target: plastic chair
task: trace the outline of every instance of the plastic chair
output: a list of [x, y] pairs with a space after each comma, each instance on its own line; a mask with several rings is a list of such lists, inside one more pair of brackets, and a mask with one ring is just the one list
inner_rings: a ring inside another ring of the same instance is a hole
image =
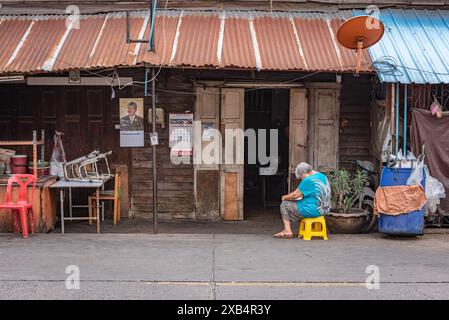
[[[19, 227], [17, 223], [17, 218], [20, 218], [23, 236], [24, 238], [28, 238], [28, 231], [27, 218], [29, 218], [32, 233], [35, 233], [34, 223], [33, 202], [36, 185], [36, 176], [29, 174], [14, 174], [8, 180], [7, 189], [5, 199], [5, 203], [0, 205], [0, 209], [12, 209], [15, 232], [19, 233]], [[20, 186], [18, 201], [14, 202], [12, 200], [12, 189], [15, 182]], [[31, 200], [28, 202], [28, 186], [32, 183]]]
[[320, 237], [325, 240], [328, 240], [327, 233], [325, 218], [321, 216], [317, 218], [305, 218], [300, 221], [300, 226], [298, 236], [298, 238], [303, 238], [303, 240], [311, 240], [313, 236]]
[[[100, 201], [108, 200], [113, 201], [113, 224], [115, 225], [120, 222], [121, 216], [120, 200], [121, 192], [121, 173], [117, 172], [114, 177], [114, 190], [108, 190], [100, 191], [99, 198]], [[93, 194], [88, 197], [89, 211], [89, 218], [96, 215], [95, 213], [96, 207], [96, 194]], [[89, 224], [92, 224], [92, 220], [89, 220]]]

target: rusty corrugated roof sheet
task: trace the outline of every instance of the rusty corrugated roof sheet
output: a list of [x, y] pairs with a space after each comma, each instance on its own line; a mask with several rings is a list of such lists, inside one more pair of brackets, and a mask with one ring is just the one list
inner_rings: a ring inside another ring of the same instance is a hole
[[[148, 52], [146, 43], [126, 43], [126, 21], [124, 12], [81, 16], [79, 30], [66, 25], [66, 16], [0, 16], [0, 39], [3, 49], [0, 53], [0, 73], [53, 72], [74, 69], [102, 68], [117, 66], [131, 66], [144, 63], [174, 67], [242, 68], [264, 70], [321, 71], [352, 71], [356, 63], [355, 52], [344, 48], [337, 43], [335, 33], [342, 21], [351, 16], [350, 12], [333, 14], [238, 11], [181, 11], [171, 10], [157, 13], [155, 41], [156, 52]], [[143, 37], [148, 38], [150, 26], [148, 11], [138, 11], [131, 14], [131, 38]], [[362, 71], [371, 71], [369, 55], [364, 54], [365, 66]]]

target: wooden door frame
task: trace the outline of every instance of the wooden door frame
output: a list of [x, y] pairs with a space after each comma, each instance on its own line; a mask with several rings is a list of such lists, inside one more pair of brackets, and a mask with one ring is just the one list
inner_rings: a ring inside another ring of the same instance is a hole
[[[213, 81], [196, 79], [195, 82], [195, 87], [211, 87], [220, 89], [219, 110], [219, 126], [221, 131], [221, 116], [223, 108], [222, 101], [222, 93], [221, 89], [224, 88], [258, 89], [289, 89], [289, 96], [291, 93], [291, 89], [298, 88], [307, 88], [307, 84], [299, 83], [284, 84], [277, 82], [265, 82], [251, 81], [247, 82], [237, 81], [229, 81], [225, 83], [224, 81]], [[223, 213], [224, 203], [223, 195], [225, 184], [223, 172], [223, 164], [221, 164], [218, 169], [219, 173], [219, 197], [220, 219], [223, 219]], [[239, 220], [244, 220], [245, 216], [243, 198], [241, 204], [242, 209]], [[196, 174], [194, 180], [195, 188], [194, 186], [195, 198], [196, 196], [196, 191], [197, 187]], [[242, 197], [244, 197], [244, 180], [241, 186]], [[245, 101], [243, 101], [243, 118], [246, 108]], [[336, 83], [326, 83], [328, 89], [331, 84], [336, 85]], [[202, 170], [214, 170], [214, 168], [210, 168]], [[289, 103], [289, 111], [291, 107], [291, 100]], [[242, 174], [244, 179], [244, 165]], [[312, 84], [310, 87], [316, 86], [316, 84]], [[194, 168], [196, 171], [201, 168]], [[247, 129], [243, 125], [243, 130]], [[247, 152], [246, 148], [243, 152]], [[289, 151], [289, 158], [290, 156], [290, 149]]]

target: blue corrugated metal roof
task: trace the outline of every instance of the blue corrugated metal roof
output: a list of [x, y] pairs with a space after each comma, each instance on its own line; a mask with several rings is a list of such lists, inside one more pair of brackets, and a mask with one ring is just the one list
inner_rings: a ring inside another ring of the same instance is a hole
[[[380, 20], [385, 24], [385, 34], [379, 43], [368, 49], [379, 77], [381, 81], [386, 82], [414, 83], [421, 84], [449, 83], [449, 11], [437, 10], [409, 10], [387, 9], [380, 12]], [[366, 14], [364, 12], [354, 11], [354, 15]], [[391, 65], [396, 65], [395, 69]]]

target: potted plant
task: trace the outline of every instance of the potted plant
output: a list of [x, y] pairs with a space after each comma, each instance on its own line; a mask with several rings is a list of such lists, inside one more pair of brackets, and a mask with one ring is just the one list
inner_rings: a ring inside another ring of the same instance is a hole
[[367, 181], [367, 174], [361, 170], [357, 170], [355, 173], [351, 174], [345, 169], [341, 169], [333, 171], [328, 174], [328, 179], [330, 184], [332, 197], [332, 208], [330, 212], [326, 217], [326, 224], [331, 233], [342, 233], [349, 234], [360, 233], [365, 226], [369, 212], [356, 206], [359, 201], [365, 185]]

